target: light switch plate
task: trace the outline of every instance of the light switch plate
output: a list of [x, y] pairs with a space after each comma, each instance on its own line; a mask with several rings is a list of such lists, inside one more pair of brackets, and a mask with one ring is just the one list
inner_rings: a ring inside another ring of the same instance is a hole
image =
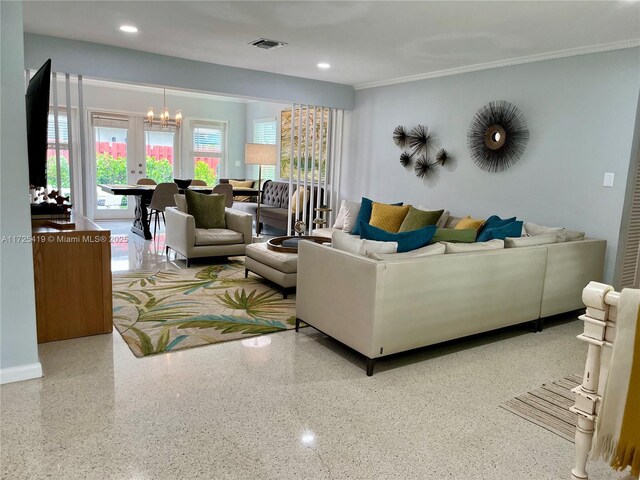
[[604, 175], [603, 186], [606, 187], [612, 187], [614, 183], [614, 173], [605, 173]]

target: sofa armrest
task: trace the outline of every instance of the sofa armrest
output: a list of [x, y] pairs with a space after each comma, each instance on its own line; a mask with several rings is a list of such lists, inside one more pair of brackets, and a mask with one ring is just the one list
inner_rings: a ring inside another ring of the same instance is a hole
[[228, 229], [238, 232], [243, 234], [243, 240], [245, 245], [251, 244], [253, 239], [253, 229], [252, 225], [253, 219], [253, 215], [242, 211], [227, 208], [225, 211], [225, 219]]
[[168, 207], [165, 209], [166, 229], [166, 245], [184, 256], [188, 256], [189, 252], [195, 243], [195, 220], [193, 216], [180, 211], [175, 207]]

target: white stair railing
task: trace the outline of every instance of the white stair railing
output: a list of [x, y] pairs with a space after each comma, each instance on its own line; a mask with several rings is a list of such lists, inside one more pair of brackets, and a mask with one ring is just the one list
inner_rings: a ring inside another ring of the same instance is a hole
[[596, 282], [590, 282], [583, 291], [582, 299], [586, 307], [586, 313], [578, 318], [584, 321], [584, 331], [577, 338], [587, 343], [588, 347], [587, 357], [582, 384], [572, 390], [576, 395], [575, 405], [569, 409], [578, 415], [575, 438], [576, 454], [575, 465], [571, 472], [571, 480], [583, 480], [588, 479], [586, 465], [595, 430], [595, 423], [607, 378], [616, 331], [617, 310], [619, 299], [619, 293], [615, 292], [612, 286]]

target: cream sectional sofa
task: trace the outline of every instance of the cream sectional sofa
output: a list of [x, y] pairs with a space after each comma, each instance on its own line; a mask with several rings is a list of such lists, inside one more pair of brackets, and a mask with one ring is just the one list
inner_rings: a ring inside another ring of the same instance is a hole
[[300, 242], [297, 270], [296, 331], [301, 320], [363, 354], [367, 360], [366, 375], [372, 375], [375, 359], [396, 353], [524, 322], [536, 321], [536, 330], [541, 330], [542, 318], [582, 308], [581, 292], [590, 281], [600, 281], [602, 277], [606, 244], [604, 240], [587, 239], [578, 241], [478, 252], [447, 254], [408, 259], [374, 260], [310, 242]]

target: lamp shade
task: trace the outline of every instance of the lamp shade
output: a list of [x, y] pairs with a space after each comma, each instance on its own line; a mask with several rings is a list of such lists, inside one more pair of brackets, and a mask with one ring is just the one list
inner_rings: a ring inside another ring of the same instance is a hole
[[277, 161], [277, 146], [272, 144], [250, 144], [245, 144], [245, 164], [258, 165], [276, 165]]

